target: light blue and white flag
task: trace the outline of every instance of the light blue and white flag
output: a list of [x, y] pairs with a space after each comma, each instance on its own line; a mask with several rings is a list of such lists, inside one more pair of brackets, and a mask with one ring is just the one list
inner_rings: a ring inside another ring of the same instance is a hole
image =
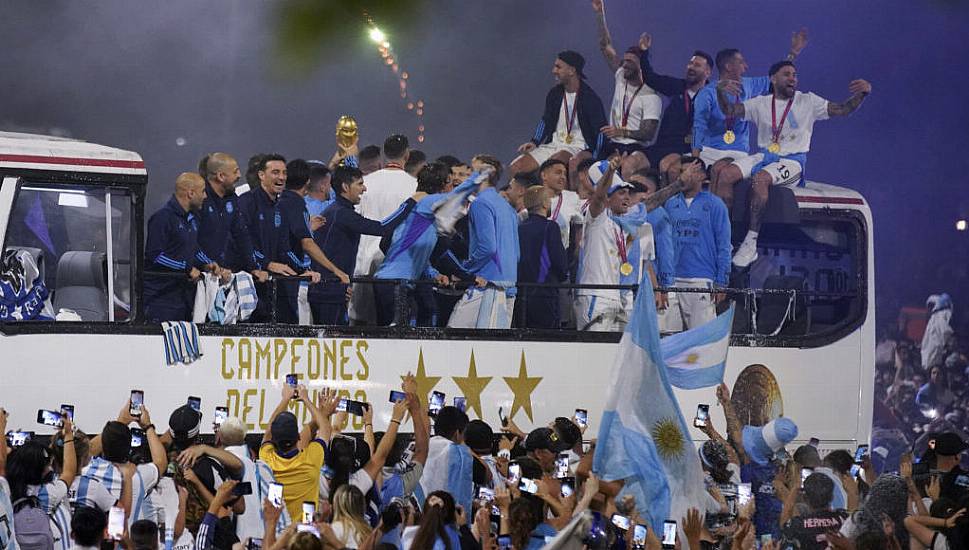
[[457, 504], [461, 504], [467, 510], [471, 510], [473, 495], [473, 458], [469, 448], [462, 444], [456, 444], [441, 436], [433, 436], [429, 442], [429, 452], [418, 487], [415, 491], [415, 495], [422, 506], [426, 497], [432, 492], [441, 490], [449, 492], [454, 498]]
[[677, 388], [686, 389], [695, 389], [719, 385], [723, 380], [735, 308], [732, 303], [730, 308], [710, 322], [695, 328], [663, 338], [660, 343], [663, 358], [665, 362], [670, 383]]
[[643, 277], [634, 306], [634, 311], [620, 343], [611, 376], [613, 384], [609, 391], [600, 426], [592, 469], [604, 480], [625, 480], [624, 493], [634, 495], [639, 513], [648, 519], [654, 530], [659, 532], [665, 519], [681, 519], [688, 508], [703, 502], [705, 492], [702, 472], [697, 453], [675, 397], [663, 362], [652, 287], [648, 277]]
[[[471, 174], [468, 179], [452, 192], [447, 194], [438, 202], [431, 207], [434, 213], [434, 221], [438, 234], [448, 236], [453, 234], [456, 223], [467, 214], [466, 208], [472, 194], [477, 192], [480, 184], [486, 182], [493, 170], [483, 170]], [[465, 185], [472, 181], [474, 185]]]

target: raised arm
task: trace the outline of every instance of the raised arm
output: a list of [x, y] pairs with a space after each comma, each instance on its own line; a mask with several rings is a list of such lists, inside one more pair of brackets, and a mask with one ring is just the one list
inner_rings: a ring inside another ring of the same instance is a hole
[[664, 204], [670, 198], [685, 189], [688, 183], [697, 178], [701, 180], [705, 177], [705, 172], [702, 165], [699, 160], [695, 161], [684, 167], [678, 179], [669, 185], [660, 189], [655, 193], [646, 199], [645, 204], [648, 212]]
[[849, 85], [849, 91], [852, 95], [842, 103], [828, 102], [827, 109], [828, 115], [832, 117], [839, 116], [846, 116], [857, 110], [865, 99], [871, 92], [871, 84], [863, 79], [853, 80]]
[[269, 420], [266, 424], [266, 428], [261, 443], [264, 444], [272, 440], [271, 425], [277, 416], [286, 410], [296, 390], [288, 385], [284, 384], [282, 390], [281, 399], [277, 406], [272, 413]]
[[414, 441], [415, 445], [414, 452], [413, 461], [422, 465], [426, 463], [429, 452], [430, 425], [427, 415], [427, 409], [423, 406], [417, 394], [417, 389], [416, 380], [412, 373], [408, 372], [403, 382], [402, 387], [403, 391], [407, 394], [407, 406], [412, 419], [414, 432]]
[[719, 80], [717, 87], [717, 101], [726, 118], [744, 119], [745, 109], [743, 102], [730, 102], [726, 95], [728, 93], [738, 97], [742, 91], [741, 83], [737, 81], [727, 80]]
[[801, 29], [792, 33], [791, 46], [786, 59], [793, 62], [801, 52], [808, 42], [808, 30], [803, 27]]
[[611, 37], [606, 23], [605, 14], [604, 0], [592, 0], [592, 6], [594, 10], [597, 24], [600, 52], [601, 51], [606, 62], [609, 67], [613, 72], [617, 71], [620, 65], [620, 60], [618, 55], [612, 44]]
[[373, 455], [364, 467], [364, 471], [369, 475], [371, 479], [376, 480], [378, 475], [383, 467], [390, 452], [395, 444], [398, 431], [404, 415], [407, 410], [407, 401], [403, 400], [394, 403], [391, 419], [383, 436]]
[[602, 213], [605, 208], [608, 197], [608, 192], [613, 180], [613, 176], [622, 159], [617, 155], [613, 155], [609, 160], [608, 168], [598, 181], [589, 204], [589, 212], [593, 218], [597, 217]]
[[651, 65], [649, 51], [651, 44], [651, 36], [647, 33], [642, 33], [639, 40], [639, 46], [641, 51], [640, 58], [640, 66], [643, 74], [643, 78], [646, 85], [660, 93], [667, 96], [674, 96], [682, 92], [685, 86], [685, 80], [670, 76], [657, 74], [653, 69]]
[[725, 384], [721, 383], [716, 392], [718, 400], [723, 408], [727, 425], [727, 434], [728, 440], [732, 445], [741, 464], [748, 463], [748, 458], [742, 444], [742, 427], [737, 417], [730, 400], [729, 390]]

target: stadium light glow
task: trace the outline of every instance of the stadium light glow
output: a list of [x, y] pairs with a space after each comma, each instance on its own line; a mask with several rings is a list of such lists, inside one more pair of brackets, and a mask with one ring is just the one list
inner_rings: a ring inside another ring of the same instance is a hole
[[376, 27], [372, 27], [369, 33], [370, 39], [376, 43], [381, 44], [387, 39], [383, 31]]
[[956, 230], [961, 231], [966, 231], [969, 226], [969, 221], [968, 223], [966, 219], [961, 219], [956, 222]]

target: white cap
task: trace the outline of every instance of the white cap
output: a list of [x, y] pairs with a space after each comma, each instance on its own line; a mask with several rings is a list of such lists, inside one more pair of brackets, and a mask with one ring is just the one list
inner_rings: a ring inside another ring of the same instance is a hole
[[[603, 175], [608, 170], [609, 164], [608, 160], [601, 160], [593, 164], [589, 167], [588, 174], [593, 186], [596, 186]], [[633, 185], [621, 179], [620, 175], [617, 171], [613, 176], [612, 183], [609, 188], [608, 193], [610, 195], [622, 188], [634, 189]]]

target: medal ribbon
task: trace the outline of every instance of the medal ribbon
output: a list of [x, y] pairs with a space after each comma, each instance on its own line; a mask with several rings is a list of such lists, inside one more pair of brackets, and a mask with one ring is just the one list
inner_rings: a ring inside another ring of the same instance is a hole
[[557, 202], [554, 210], [548, 218], [552, 220], [557, 220], [564, 200], [564, 193], [559, 196], [558, 204]]
[[689, 115], [691, 111], [692, 104], [689, 95], [688, 90], [685, 86], [683, 93], [684, 103], [684, 108], [687, 115]]
[[627, 107], [626, 100], [626, 96], [628, 89], [628, 83], [624, 87], [624, 93], [622, 101], [622, 106], [623, 108], [621, 120], [621, 125], [624, 129], [627, 126], [628, 120], [632, 105], [636, 97], [643, 86], [643, 83], [636, 89], [630, 100]]
[[621, 229], [616, 231], [615, 232], [615, 238], [617, 247], [622, 263], [628, 263], [628, 258], [626, 246], [626, 241], [623, 233]]
[[569, 107], [567, 101], [567, 94], [563, 94], [563, 104], [566, 116], [566, 124], [567, 136], [571, 136], [574, 125], [577, 110], [576, 105], [578, 96], [578, 92], [576, 92], [576, 95], [571, 113], [570, 114]]
[[792, 106], [794, 98], [793, 97], [789, 99], [781, 118], [779, 124], [776, 121], [776, 102], [772, 96], [771, 101], [772, 129], [772, 143], [779, 143], [780, 136], [787, 116]]

